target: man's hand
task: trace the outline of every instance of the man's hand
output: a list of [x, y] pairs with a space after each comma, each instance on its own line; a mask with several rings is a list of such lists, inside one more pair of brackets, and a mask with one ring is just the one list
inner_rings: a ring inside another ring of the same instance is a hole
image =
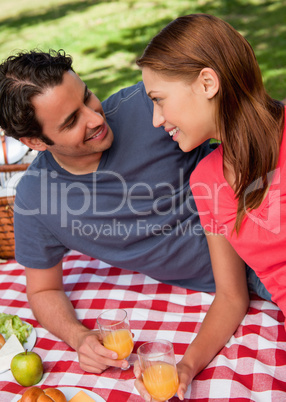
[[79, 338], [79, 343], [77, 349], [80, 366], [84, 371], [100, 374], [110, 366], [126, 369], [129, 364], [126, 360], [117, 360], [117, 353], [107, 349], [102, 345], [101, 341], [101, 337], [99, 331], [93, 331], [85, 330]]
[[36, 318], [40, 324], [50, 332], [65, 342], [74, 349], [78, 354], [80, 366], [83, 370], [99, 374], [111, 366], [125, 368], [129, 367], [127, 360], [117, 360], [117, 354], [107, 349], [102, 345], [100, 336], [98, 331], [94, 331], [87, 328], [77, 319], [74, 307], [65, 293], [62, 281], [62, 261], [55, 266], [48, 269], [40, 269], [26, 268], [27, 294], [30, 306]]

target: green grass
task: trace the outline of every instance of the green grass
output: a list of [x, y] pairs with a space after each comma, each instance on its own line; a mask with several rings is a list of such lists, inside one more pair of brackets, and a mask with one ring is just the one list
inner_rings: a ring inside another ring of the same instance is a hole
[[151, 38], [170, 21], [180, 15], [202, 12], [213, 14], [226, 20], [245, 36], [252, 45], [256, 53], [267, 89], [271, 96], [279, 99], [286, 98], [286, 0], [152, 0], [123, 0], [117, 1], [103, 0], [0, 0], [0, 60], [20, 50], [38, 48], [44, 50], [51, 48], [64, 50], [73, 56], [75, 68], [82, 78], [97, 95], [102, 100], [112, 93], [141, 79], [141, 73], [136, 66], [135, 61]]

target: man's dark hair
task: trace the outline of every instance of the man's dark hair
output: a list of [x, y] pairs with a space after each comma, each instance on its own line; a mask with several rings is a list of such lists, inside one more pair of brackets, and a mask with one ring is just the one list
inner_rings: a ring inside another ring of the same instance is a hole
[[42, 94], [48, 88], [53, 87], [62, 83], [64, 73], [70, 70], [73, 71], [72, 64], [72, 58], [62, 50], [57, 51], [51, 50], [47, 53], [41, 51], [34, 50], [27, 52], [22, 52], [9, 57], [0, 66], [0, 124], [6, 135], [19, 139], [22, 137], [37, 137], [49, 145], [53, 145], [53, 142], [43, 133], [41, 125], [36, 118], [35, 111], [31, 101], [34, 96]]

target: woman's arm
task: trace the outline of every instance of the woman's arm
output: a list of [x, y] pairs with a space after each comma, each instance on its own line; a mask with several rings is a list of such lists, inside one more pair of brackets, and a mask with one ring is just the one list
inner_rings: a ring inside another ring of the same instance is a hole
[[189, 383], [216, 355], [225, 345], [236, 330], [246, 313], [249, 305], [249, 297], [247, 285], [245, 265], [244, 261], [240, 258], [229, 242], [223, 236], [206, 233], [211, 259], [216, 286], [216, 292], [214, 300], [208, 311], [197, 336], [187, 349], [183, 358], [178, 365], [178, 371], [180, 375], [180, 386], [178, 392], [182, 397]]
[[[238, 327], [248, 308], [249, 300], [246, 277], [245, 264], [237, 254], [227, 240], [222, 236], [207, 233], [207, 237], [216, 286], [216, 292], [214, 300], [208, 311], [197, 336], [189, 346], [182, 359], [177, 365], [180, 383], [177, 394], [182, 401], [188, 386], [192, 380], [216, 355], [225, 345]], [[140, 379], [136, 381], [136, 386], [141, 395], [146, 399], [146, 390]], [[141, 374], [137, 363], [135, 369], [135, 373], [137, 370], [137, 376]]]

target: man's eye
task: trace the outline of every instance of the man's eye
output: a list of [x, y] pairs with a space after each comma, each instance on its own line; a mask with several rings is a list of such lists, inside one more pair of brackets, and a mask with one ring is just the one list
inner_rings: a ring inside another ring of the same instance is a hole
[[77, 120], [77, 116], [74, 116], [70, 122], [66, 127], [68, 129], [72, 128], [75, 124]]

